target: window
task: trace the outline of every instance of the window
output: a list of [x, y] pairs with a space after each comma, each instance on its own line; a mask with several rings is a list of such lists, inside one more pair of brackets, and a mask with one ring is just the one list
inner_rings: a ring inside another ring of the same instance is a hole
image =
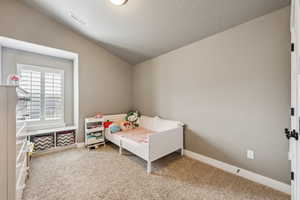
[[28, 126], [33, 129], [47, 128], [60, 127], [65, 125], [64, 122], [64, 71], [56, 69], [44, 67], [35, 66], [19, 64], [18, 67], [18, 72], [21, 78], [20, 81], [20, 87], [30, 93], [31, 100], [28, 104], [27, 110], [28, 116]]

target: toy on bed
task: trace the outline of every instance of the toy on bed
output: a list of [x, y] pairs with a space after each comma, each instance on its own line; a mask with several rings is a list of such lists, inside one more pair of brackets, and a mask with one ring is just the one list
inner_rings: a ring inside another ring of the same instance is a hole
[[104, 128], [109, 128], [111, 133], [117, 133], [117, 132], [130, 130], [138, 127], [138, 119], [140, 116], [139, 112], [137, 111], [131, 111], [127, 113], [126, 117], [122, 120], [116, 120], [112, 121], [108, 120], [105, 122], [104, 123]]
[[110, 128], [110, 132], [113, 134], [114, 133], [120, 132], [122, 130], [120, 126], [118, 124], [114, 123], [113, 123], [108, 127]]
[[137, 111], [132, 111], [128, 112], [125, 118], [125, 120], [129, 122], [132, 126], [134, 128], [138, 127], [139, 126], [138, 121], [139, 117], [141, 116], [139, 112]]
[[121, 123], [120, 121], [120, 126], [122, 131], [124, 131], [129, 130], [134, 128], [134, 126], [132, 125], [133, 124], [128, 121], [122, 121]]

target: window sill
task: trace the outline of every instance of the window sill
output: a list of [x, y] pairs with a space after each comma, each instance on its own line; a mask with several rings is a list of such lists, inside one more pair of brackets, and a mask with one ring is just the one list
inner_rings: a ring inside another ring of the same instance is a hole
[[27, 121], [26, 124], [27, 131], [37, 131], [47, 129], [51, 129], [62, 128], [66, 127], [66, 124], [63, 122], [58, 122], [60, 121], [55, 122], [55, 121], [47, 123], [40, 123], [38, 120], [38, 123], [32, 123], [32, 121]]
[[47, 129], [43, 129], [31, 131], [24, 132], [21, 136], [28, 136], [41, 135], [49, 133], [59, 132], [66, 131], [75, 130], [78, 128], [75, 126], [64, 126], [66, 127], [57, 128]]

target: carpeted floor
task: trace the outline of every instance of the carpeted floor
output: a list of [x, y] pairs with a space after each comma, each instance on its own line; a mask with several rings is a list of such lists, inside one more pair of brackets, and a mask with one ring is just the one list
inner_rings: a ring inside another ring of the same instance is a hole
[[106, 145], [106, 147], [102, 147], [97, 150], [89, 151], [82, 149], [73, 149], [41, 156], [33, 158], [31, 166], [31, 174], [24, 193], [24, 200], [161, 200], [226, 200], [289, 200], [289, 196], [258, 184], [249, 181], [186, 157], [181, 157], [178, 153], [173, 154], [153, 163], [153, 172], [150, 176], [146, 174], [146, 162], [128, 153], [124, 155], [120, 156], [117, 150], [114, 146]]

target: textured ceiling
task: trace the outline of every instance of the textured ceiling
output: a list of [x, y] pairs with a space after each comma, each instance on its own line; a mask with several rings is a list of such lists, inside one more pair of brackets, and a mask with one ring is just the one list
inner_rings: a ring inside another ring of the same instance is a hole
[[[129, 0], [127, 4], [123, 6], [114, 6], [107, 0], [22, 0], [32, 6], [53, 17], [77, 31], [90, 38], [96, 41], [102, 46], [114, 54], [132, 64], [136, 64], [204, 38], [255, 18], [266, 14], [275, 10], [289, 5], [289, 0]], [[86, 25], [79, 24], [71, 18], [69, 14], [71, 11], [75, 17], [86, 23]]]

